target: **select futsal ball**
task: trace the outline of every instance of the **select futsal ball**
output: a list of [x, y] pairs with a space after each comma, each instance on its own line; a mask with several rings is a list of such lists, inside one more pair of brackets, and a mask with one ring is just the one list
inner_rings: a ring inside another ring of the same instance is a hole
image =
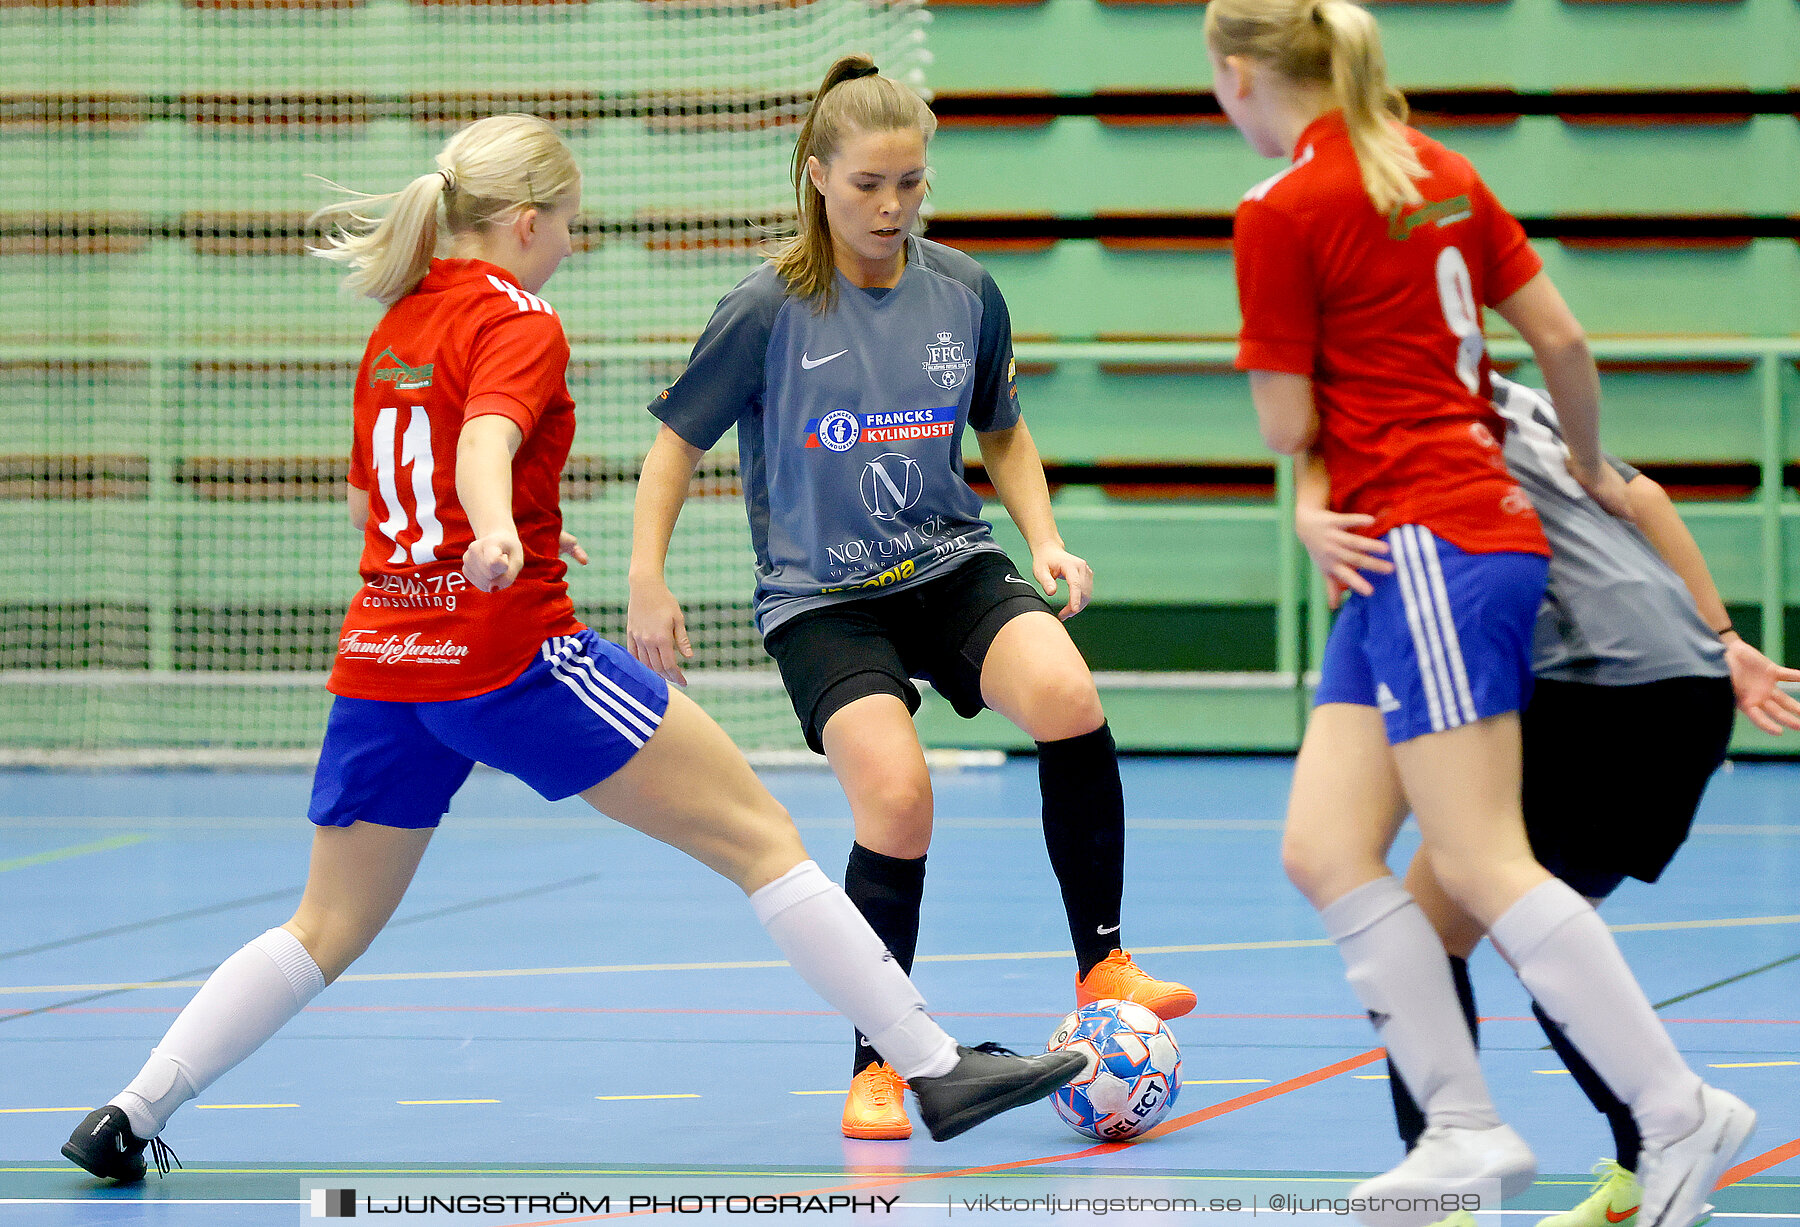
[[1051, 1101], [1058, 1116], [1079, 1133], [1104, 1141], [1121, 1141], [1140, 1135], [1161, 1121], [1175, 1102], [1180, 1086], [1180, 1052], [1168, 1025], [1147, 1007], [1127, 1001], [1103, 1000], [1080, 1007], [1061, 1022], [1048, 1042], [1048, 1051], [1067, 1049], [1081, 1053], [1087, 1061], [1084, 1071], [1056, 1092]]

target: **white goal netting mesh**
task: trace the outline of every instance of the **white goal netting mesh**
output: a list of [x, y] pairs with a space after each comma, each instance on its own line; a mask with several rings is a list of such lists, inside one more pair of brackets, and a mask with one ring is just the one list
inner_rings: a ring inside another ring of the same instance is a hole
[[[586, 173], [581, 247], [544, 292], [562, 315], [575, 353], [569, 377], [581, 423], [563, 487], [566, 518], [594, 558], [570, 578], [579, 614], [602, 635], [621, 635], [634, 472], [656, 426], [643, 407], [675, 375], [716, 299], [755, 265], [759, 240], [792, 213], [787, 163], [809, 92], [837, 55], [863, 50], [896, 78], [922, 80], [925, 16], [917, 4], [830, 0], [730, 3], [687, 0], [591, 0], [585, 3], [428, 3], [399, 0], [126, 0], [29, 5], [7, 0], [0, 10], [0, 532], [8, 550], [0, 599], [0, 754], [14, 761], [307, 753], [318, 744], [328, 697], [320, 685], [355, 578], [359, 541], [343, 517], [350, 382], [376, 308], [338, 292], [339, 268], [305, 255], [306, 215], [329, 197], [309, 173], [367, 191], [391, 191], [422, 170], [456, 125], [503, 110], [543, 114], [571, 140]], [[752, 577], [732, 439], [707, 458], [678, 530], [670, 574], [697, 648], [695, 696], [749, 749], [798, 746], [798, 729], [747, 618]]]

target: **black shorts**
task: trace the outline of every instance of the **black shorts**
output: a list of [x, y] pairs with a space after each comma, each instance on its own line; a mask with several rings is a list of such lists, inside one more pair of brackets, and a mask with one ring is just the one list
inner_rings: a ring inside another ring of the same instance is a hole
[[1522, 716], [1524, 818], [1533, 853], [1544, 867], [1585, 896], [1606, 897], [1628, 876], [1654, 883], [1686, 839], [1707, 782], [1724, 759], [1734, 723], [1735, 698], [1728, 678], [1683, 677], [1630, 686], [1608, 686], [1540, 680]]
[[984, 709], [980, 686], [982, 664], [994, 638], [1009, 620], [1035, 609], [1055, 613], [1033, 584], [1023, 578], [1003, 553], [982, 550], [943, 574], [895, 592], [852, 599], [803, 612], [775, 628], [765, 639], [766, 649], [776, 661], [811, 750], [823, 754], [822, 729], [832, 714], [856, 699], [873, 694], [894, 694], [916, 713], [922, 700], [912, 678], [926, 679], [966, 719]]

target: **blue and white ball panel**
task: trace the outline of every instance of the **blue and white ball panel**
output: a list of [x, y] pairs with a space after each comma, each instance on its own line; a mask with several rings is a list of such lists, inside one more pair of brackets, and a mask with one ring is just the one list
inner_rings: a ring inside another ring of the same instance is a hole
[[1166, 1023], [1145, 1006], [1126, 1001], [1106, 1000], [1087, 1004], [1064, 1018], [1047, 1045], [1048, 1051], [1068, 1050], [1080, 1053], [1087, 1060], [1083, 1072], [1053, 1095], [1052, 1103], [1057, 1115], [1078, 1132], [1103, 1141], [1123, 1141], [1150, 1130], [1166, 1116], [1180, 1091], [1180, 1051]]
[[435, 703], [398, 703], [338, 696], [334, 701], [314, 781], [309, 817], [317, 825], [347, 826], [356, 821], [412, 829], [436, 827], [475, 762], [482, 762], [520, 778], [548, 800], [559, 800], [585, 790], [616, 772], [647, 742], [661, 722], [669, 701], [668, 684], [616, 645], [585, 629], [544, 642], [535, 660], [512, 683], [481, 696]]
[[1469, 554], [1418, 525], [1401, 525], [1386, 534], [1395, 573], [1367, 576], [1375, 589], [1372, 596], [1349, 595], [1328, 639], [1314, 704], [1347, 703], [1381, 709], [1390, 745], [1521, 709], [1530, 695], [1532, 634], [1545, 589], [1549, 559], [1520, 552]]

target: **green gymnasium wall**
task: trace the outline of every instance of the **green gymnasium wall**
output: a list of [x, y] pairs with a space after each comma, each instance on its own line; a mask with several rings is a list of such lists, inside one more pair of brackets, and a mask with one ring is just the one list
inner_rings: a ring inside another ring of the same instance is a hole
[[[1288, 476], [1260, 446], [1242, 378], [1229, 370], [1236, 322], [1229, 215], [1241, 192], [1277, 168], [1254, 157], [1210, 101], [1199, 4], [1051, 0], [930, 5], [669, 3], [665, 0], [452, 4], [405, 0], [148, 0], [40, 5], [0, 3], [0, 509], [12, 557], [0, 603], [0, 754], [30, 761], [311, 752], [324, 710], [317, 675], [328, 661], [357, 548], [340, 523], [344, 385], [373, 315], [336, 292], [334, 270], [302, 254], [318, 174], [363, 186], [372, 167], [421, 167], [454, 124], [496, 108], [533, 109], [564, 126], [588, 170], [586, 249], [552, 283], [576, 351], [571, 383], [585, 419], [564, 498], [571, 526], [604, 549], [575, 587], [583, 614], [605, 633], [620, 628], [632, 473], [650, 434], [641, 406], [675, 373], [711, 302], [755, 262], [754, 239], [784, 208], [781, 152], [808, 83], [838, 51], [862, 48], [931, 89], [939, 116], [929, 234], [982, 258], [1012, 305], [1026, 415], [1050, 469], [1061, 531], [1099, 572], [1097, 604], [1069, 626], [1100, 675], [1110, 718], [1126, 748], [1288, 750], [1297, 743], [1326, 615], [1287, 525]], [[1409, 91], [1421, 127], [1470, 156], [1516, 214], [1591, 334], [1604, 371], [1606, 443], [1675, 490], [1742, 629], [1779, 657], [1800, 635], [1800, 3], [1511, 1], [1377, 4], [1395, 80]], [[729, 438], [684, 514], [673, 566], [705, 647], [696, 692], [747, 746], [792, 748], [792, 719], [745, 623], [748, 574]], [[990, 717], [965, 724], [932, 699], [920, 719], [933, 744], [1023, 747], [1017, 732]], [[1529, 382], [1528, 354], [1500, 331], [1495, 358]], [[1785, 749], [1743, 725], [1740, 751]]]
[[[1044, 0], [1036, 3], [933, 3], [931, 80], [944, 126], [933, 146], [933, 234], [978, 253], [1007, 293], [1020, 341], [1021, 397], [1057, 487], [1055, 503], [1065, 539], [1098, 568], [1097, 603], [1069, 626], [1098, 672], [1121, 743], [1143, 748], [1291, 748], [1305, 717], [1307, 678], [1328, 621], [1287, 529], [1287, 479], [1260, 445], [1243, 380], [1229, 369], [1236, 320], [1228, 219], [1241, 193], [1279, 167], [1255, 156], [1211, 104], [1200, 5]], [[1780, 659], [1800, 631], [1800, 526], [1795, 495], [1800, 422], [1800, 6], [1786, 0], [1707, 4], [1519, 1], [1466, 4], [1375, 3], [1393, 76], [1413, 100], [1416, 124], [1471, 158], [1527, 229], [1554, 279], [1591, 333], [1604, 375], [1606, 443], [1668, 485], [1706, 552], [1739, 627]], [[1525, 382], [1535, 378], [1527, 351], [1490, 317], [1496, 361]], [[1011, 726], [985, 717], [976, 734], [987, 745], [1022, 746]], [[1781, 752], [1785, 747], [1740, 721], [1738, 750]], [[941, 705], [926, 715], [936, 736], [968, 738]]]

